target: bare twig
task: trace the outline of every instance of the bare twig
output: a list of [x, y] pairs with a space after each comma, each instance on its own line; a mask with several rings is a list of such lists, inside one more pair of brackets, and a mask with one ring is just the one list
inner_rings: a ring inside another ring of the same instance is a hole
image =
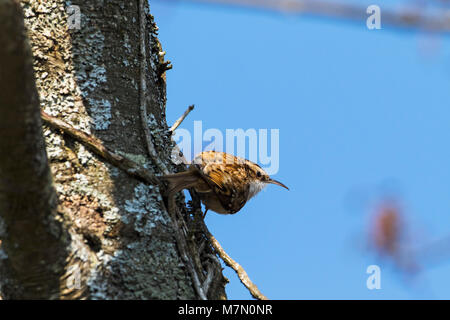
[[215, 274], [215, 270], [217, 270], [214, 268], [212, 263], [209, 263], [207, 267], [207, 275], [205, 280], [203, 284], [203, 291], [207, 294], [211, 285], [213, 279]]
[[79, 130], [73, 127], [64, 121], [49, 115], [41, 110], [41, 117], [46, 124], [56, 129], [61, 130], [86, 146], [93, 152], [107, 161], [123, 170], [130, 175], [150, 184], [155, 185], [161, 184], [160, 183], [159, 179], [153, 175], [147, 170], [131, 160], [113, 152], [103, 145], [102, 141]]
[[[221, 270], [221, 264], [219, 259], [216, 254], [208, 253], [205, 256], [210, 258], [212, 261], [208, 264], [207, 269], [207, 275], [205, 280], [203, 284], [203, 288], [206, 294], [208, 293], [215, 275], [216, 275], [216, 270]], [[216, 264], [217, 265], [217, 269], [212, 265]]]
[[[201, 3], [212, 3], [224, 5], [231, 5], [249, 7], [260, 9], [297, 14], [303, 14], [357, 21], [365, 22], [368, 16], [367, 11], [367, 6], [345, 3], [341, 1], [307, 0], [210, 0], [183, 0], [185, 1]], [[381, 8], [382, 24], [398, 28], [433, 31], [446, 33], [450, 33], [450, 17], [445, 9], [436, 14], [426, 14], [419, 8], [405, 8], [401, 10], [396, 10]]]
[[210, 257], [212, 260], [220, 266], [221, 266], [221, 264], [219, 258], [214, 254], [206, 254], [206, 256]]
[[146, 37], [146, 23], [145, 6], [146, 0], [139, 0], [139, 8], [140, 30], [140, 116], [148, 153], [152, 160], [154, 164], [158, 167], [159, 171], [167, 175], [169, 172], [166, 166], [162, 162], [159, 158], [154, 145], [152, 141], [152, 137], [147, 123], [148, 119], [147, 112], [147, 100], [148, 96], [146, 79], [147, 65], [147, 59], [145, 39]]
[[[169, 130], [170, 131], [174, 134], [174, 132], [182, 122], [193, 109], [194, 109], [194, 105], [190, 105], [186, 111], [184, 113], [173, 125]], [[172, 154], [176, 156], [177, 160], [187, 165], [189, 163], [179, 148], [178, 145], [175, 145]]]
[[216, 252], [225, 263], [225, 264], [233, 269], [237, 274], [240, 280], [254, 298], [261, 300], [268, 300], [268, 298], [260, 292], [256, 285], [251, 281], [246, 272], [241, 265], [240, 265], [229, 256], [225, 251], [220, 244], [215, 238], [209, 231], [206, 226], [204, 222], [202, 222], [203, 231], [211, 243]]
[[181, 232], [182, 228], [181, 229], [177, 222], [178, 220], [176, 216], [177, 212], [174, 194], [170, 194], [168, 197], [168, 211], [172, 221], [174, 230], [175, 231], [174, 235], [176, 239], [177, 246], [181, 257], [191, 276], [193, 283], [195, 289], [198, 295], [201, 300], [208, 300], [204, 290], [202, 286], [198, 275], [195, 269], [194, 264], [188, 253], [188, 246], [186, 242], [185, 238]]
[[173, 125], [169, 130], [172, 132], [174, 132], [191, 111], [194, 109], [194, 105], [190, 105], [186, 111], [184, 113]]

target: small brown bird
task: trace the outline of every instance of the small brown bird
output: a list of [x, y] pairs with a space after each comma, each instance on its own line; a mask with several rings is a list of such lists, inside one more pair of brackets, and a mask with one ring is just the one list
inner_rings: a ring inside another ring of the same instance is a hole
[[278, 181], [271, 179], [267, 173], [258, 165], [248, 160], [222, 152], [210, 151], [200, 153], [196, 156], [187, 171], [179, 173], [162, 176], [162, 178], [168, 181], [169, 185], [167, 193], [170, 197], [182, 190], [192, 188], [198, 193], [206, 209], [204, 216], [209, 209], [221, 214], [233, 214], [238, 212], [246, 203], [250, 199], [260, 191], [268, 184], [275, 184], [283, 187], [289, 190], [285, 185]]

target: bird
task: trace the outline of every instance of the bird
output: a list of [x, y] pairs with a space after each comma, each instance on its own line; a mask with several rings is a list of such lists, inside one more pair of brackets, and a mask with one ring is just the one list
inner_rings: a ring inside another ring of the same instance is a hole
[[275, 184], [290, 190], [286, 185], [272, 178], [257, 164], [248, 160], [228, 153], [216, 151], [205, 151], [198, 154], [193, 160], [186, 171], [162, 176], [163, 179], [169, 183], [166, 193], [167, 197], [171, 197], [181, 190], [193, 188], [199, 196], [206, 209], [203, 215], [204, 218], [209, 210], [222, 214], [234, 214], [240, 211], [247, 202], [265, 187], [269, 184]]

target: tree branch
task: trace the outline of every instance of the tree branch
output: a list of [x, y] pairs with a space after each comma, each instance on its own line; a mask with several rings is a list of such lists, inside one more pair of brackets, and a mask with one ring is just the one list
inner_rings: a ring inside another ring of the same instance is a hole
[[93, 152], [107, 161], [112, 164], [123, 170], [130, 175], [144, 182], [154, 185], [159, 185], [160, 183], [159, 179], [150, 173], [150, 172], [133, 161], [127, 158], [113, 152], [103, 145], [102, 141], [79, 130], [73, 127], [64, 121], [49, 115], [41, 110], [41, 117], [46, 124], [56, 129], [58, 129], [69, 135], [76, 140], [82, 143]]
[[211, 234], [207, 228], [203, 220], [201, 223], [203, 230], [204, 234], [206, 235], [216, 252], [225, 263], [225, 264], [233, 269], [237, 274], [240, 280], [254, 298], [261, 300], [268, 300], [268, 298], [260, 292], [258, 288], [250, 279], [246, 272], [241, 265], [240, 265], [227, 254], [215, 237]]
[[190, 105], [186, 111], [184, 113], [172, 126], [169, 130], [173, 133], [179, 126], [184, 120], [190, 112], [194, 109], [194, 105]]
[[[329, 18], [333, 18], [363, 22], [365, 27], [365, 22], [368, 16], [366, 12], [367, 6], [346, 3], [333, 1], [313, 0], [183, 0], [185, 1], [203, 3], [209, 3], [225, 5], [241, 6], [273, 11], [284, 12], [295, 14], [302, 14], [319, 16]], [[392, 27], [450, 33], [450, 16], [443, 10], [438, 14], [424, 14], [420, 8], [410, 8], [399, 11], [395, 11], [391, 9], [381, 8], [381, 13], [382, 25], [388, 25]]]

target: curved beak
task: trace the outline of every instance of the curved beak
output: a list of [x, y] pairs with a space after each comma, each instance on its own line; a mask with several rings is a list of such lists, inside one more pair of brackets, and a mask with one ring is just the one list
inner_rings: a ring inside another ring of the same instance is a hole
[[282, 183], [278, 181], [273, 179], [270, 179], [266, 182], [269, 183], [273, 184], [278, 185], [287, 189], [288, 190], [290, 189], [285, 185]]

